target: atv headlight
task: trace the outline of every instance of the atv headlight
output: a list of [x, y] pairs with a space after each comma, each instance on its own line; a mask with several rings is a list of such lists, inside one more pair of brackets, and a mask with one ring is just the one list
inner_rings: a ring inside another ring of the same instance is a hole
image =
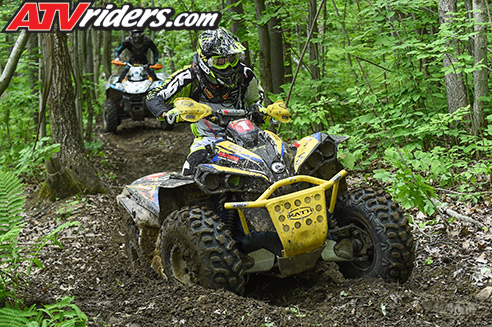
[[209, 189], [213, 191], [219, 188], [220, 184], [221, 177], [217, 174], [214, 174], [210, 173], [206, 175], [203, 180], [204, 181], [204, 185]]
[[319, 148], [319, 149], [324, 157], [329, 158], [333, 157], [335, 155], [336, 151], [336, 147], [334, 143], [327, 141], [326, 141], [320, 145]]
[[242, 188], [244, 184], [244, 181], [242, 177], [241, 179], [241, 176], [234, 175], [230, 175], [228, 176], [227, 177], [227, 185], [232, 188]]
[[319, 165], [323, 158], [320, 152], [318, 151], [314, 151], [309, 157], [307, 160], [307, 165], [312, 169], [314, 169]]

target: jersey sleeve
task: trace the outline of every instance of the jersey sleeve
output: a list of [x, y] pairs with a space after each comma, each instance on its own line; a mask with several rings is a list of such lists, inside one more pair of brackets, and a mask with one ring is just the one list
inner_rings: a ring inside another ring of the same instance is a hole
[[244, 68], [244, 72], [246, 79], [245, 78], [246, 84], [246, 89], [245, 96], [244, 100], [247, 107], [248, 108], [255, 104], [263, 105], [264, 96], [264, 92], [260, 84], [258, 79], [251, 69], [245, 66]]
[[127, 39], [125, 39], [115, 51], [115, 53], [114, 53], [116, 58], [120, 56], [123, 51], [124, 50], [128, 48], [129, 48], [130, 41]]
[[159, 56], [159, 52], [155, 44], [152, 40], [149, 39], [150, 43], [149, 42], [149, 47], [153, 53], [154, 58], [154, 62], [152, 63], [156, 64], [158, 62]]
[[162, 85], [151, 90], [146, 97], [146, 103], [149, 110], [157, 117], [161, 117], [163, 113], [173, 109], [173, 101], [178, 97], [190, 97], [192, 92], [194, 80], [190, 67], [186, 67], [171, 75]]

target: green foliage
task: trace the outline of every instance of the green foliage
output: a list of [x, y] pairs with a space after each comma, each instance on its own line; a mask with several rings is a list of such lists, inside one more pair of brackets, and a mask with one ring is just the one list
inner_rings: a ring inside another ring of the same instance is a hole
[[9, 326], [16, 327], [46, 327], [50, 326], [65, 327], [81, 327], [86, 325], [87, 317], [75, 304], [71, 304], [75, 297], [63, 297], [54, 304], [48, 305], [43, 305], [43, 308], [38, 308], [34, 305], [23, 310], [16, 308], [5, 307], [0, 309], [0, 321], [8, 323]]
[[0, 303], [6, 299], [15, 298], [16, 292], [16, 287], [19, 282], [19, 275], [17, 271], [22, 260], [21, 253], [21, 248], [18, 244], [17, 241], [23, 225], [21, 213], [24, 207], [25, 199], [22, 193], [22, 186], [16, 177], [10, 173], [0, 172]]
[[61, 246], [56, 237], [61, 230], [77, 223], [67, 223], [58, 227], [48, 235], [43, 237], [33, 245], [19, 245], [18, 239], [23, 227], [22, 214], [25, 203], [22, 186], [18, 179], [13, 173], [0, 171], [0, 303], [5, 303], [6, 307], [0, 309], [0, 321], [4, 322], [11, 326], [84, 326], [87, 318], [76, 305], [72, 304], [73, 298], [66, 297], [54, 304], [38, 309], [34, 306], [27, 308], [23, 307], [23, 300], [20, 296], [19, 291], [22, 287], [26, 287], [28, 276], [33, 268], [43, 268], [42, 264], [37, 257], [41, 249], [51, 243]]
[[[282, 25], [282, 37], [292, 56], [292, 71], [300, 64], [300, 70], [289, 101], [292, 117], [291, 123], [282, 127], [283, 138], [296, 139], [316, 131], [349, 135], [351, 140], [341, 145], [339, 153], [344, 164], [350, 168], [370, 173], [379, 168], [376, 176], [392, 185], [389, 189], [404, 200], [407, 206], [417, 206], [426, 212], [433, 211], [425, 198], [432, 193], [430, 187], [448, 187], [461, 193], [459, 200], [476, 201], [481, 197], [479, 192], [491, 187], [491, 163], [485, 159], [492, 156], [492, 112], [490, 108], [484, 110], [486, 121], [478, 137], [470, 133], [470, 117], [474, 89], [473, 72], [485, 67], [483, 63], [475, 63], [471, 51], [475, 23], [463, 3], [458, 2], [458, 11], [448, 23], [440, 25], [436, 0], [376, 0], [368, 2], [328, 1], [317, 22], [319, 33], [310, 40], [317, 48], [319, 56], [316, 60], [309, 61], [309, 51], [299, 63], [300, 55], [307, 40], [307, 17], [309, 2], [265, 0], [266, 9], [257, 20], [254, 1], [240, 1], [245, 14], [232, 13], [224, 2], [210, 1], [177, 0], [155, 1], [155, 6], [173, 7], [177, 13], [184, 11], [222, 11], [221, 26], [230, 27], [233, 21], [241, 22], [237, 34], [241, 40], [248, 43], [252, 67], [259, 74], [260, 51], [256, 26], [267, 24], [271, 18], [279, 18]], [[4, 170], [13, 169], [23, 174], [39, 176], [44, 158], [57, 150], [57, 146], [42, 141], [31, 157], [34, 129], [33, 117], [38, 108], [37, 84], [29, 82], [29, 68], [37, 68], [35, 60], [23, 55], [14, 79], [0, 101], [0, 163]], [[155, 31], [155, 41], [163, 56], [167, 74], [172, 73], [171, 66], [176, 70], [191, 63], [199, 31], [163, 31]], [[469, 106], [452, 114], [448, 113], [444, 75], [451, 72], [462, 74]], [[4, 20], [10, 18], [22, 1], [16, 0], [1, 6]], [[115, 49], [128, 32], [114, 31], [111, 48]], [[14, 35], [5, 33], [0, 36], [1, 43], [10, 46], [16, 41]], [[291, 83], [286, 83], [281, 94], [268, 96], [274, 100], [280, 98], [285, 100]], [[99, 143], [86, 143], [87, 149], [100, 156]], [[9, 46], [0, 49], [2, 68], [9, 54]], [[454, 57], [453, 64], [444, 69], [442, 60], [451, 53]], [[320, 79], [313, 78], [311, 70], [313, 64], [319, 68]], [[105, 97], [101, 80], [98, 95]], [[392, 155], [400, 148], [404, 158]], [[114, 4], [119, 5], [128, 2], [118, 0]], [[96, 106], [95, 113], [100, 113], [102, 108]], [[140, 2], [132, 0], [132, 4], [142, 6]], [[488, 39], [492, 39], [492, 32], [487, 32]], [[84, 92], [89, 92], [85, 83]]]
[[52, 157], [54, 153], [59, 152], [60, 150], [60, 144], [50, 144], [50, 137], [45, 137], [36, 144], [36, 147], [33, 152], [33, 146], [28, 146], [19, 151], [19, 156], [17, 164], [14, 170], [19, 174], [25, 174], [29, 176], [33, 176], [40, 175], [43, 169], [44, 162]]
[[[411, 167], [425, 168], [421, 166], [423, 165], [428, 168], [432, 167], [432, 163], [429, 161], [416, 159], [411, 161], [411, 154], [406, 152], [406, 156], [401, 157], [399, 153], [392, 148], [388, 148], [385, 152], [385, 160], [395, 169], [390, 172], [383, 170], [377, 170], [373, 173], [375, 178], [390, 184], [390, 191], [403, 208], [408, 209], [412, 207], [416, 207], [423, 212], [429, 214], [434, 214], [435, 208], [432, 199], [436, 196], [433, 188], [430, 184], [428, 179], [413, 171]], [[409, 162], [412, 166], [408, 166]]]

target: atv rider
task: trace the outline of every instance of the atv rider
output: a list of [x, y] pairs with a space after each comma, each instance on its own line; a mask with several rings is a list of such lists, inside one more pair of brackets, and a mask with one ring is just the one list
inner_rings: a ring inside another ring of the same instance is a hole
[[[218, 29], [205, 31], [199, 36], [197, 53], [193, 56], [192, 64], [176, 72], [167, 79], [163, 85], [150, 91], [146, 98], [147, 107], [158, 118], [165, 117], [166, 112], [173, 108], [173, 101], [178, 97], [188, 97], [200, 102], [207, 103], [211, 106], [218, 104], [224, 107], [246, 109], [253, 120], [258, 123], [262, 121], [262, 116], [264, 93], [257, 78], [251, 69], [241, 62], [240, 58], [245, 48], [239, 41], [239, 39], [226, 29], [219, 27]], [[208, 157], [208, 151], [221, 136], [220, 132], [225, 129], [206, 119], [202, 119], [196, 123], [191, 125], [191, 129], [195, 137], [190, 149], [190, 153], [183, 167], [183, 175], [189, 175], [194, 173], [194, 169]]]
[[[159, 54], [158, 50], [156, 46], [152, 40], [144, 34], [143, 30], [132, 30], [130, 33], [130, 37], [126, 38], [115, 51], [115, 60], [119, 60], [120, 54], [126, 49], [130, 50], [131, 55], [129, 61], [131, 65], [138, 64], [144, 65], [147, 72], [153, 81], [159, 80], [158, 79], [153, 69], [148, 67], [147, 53], [149, 49], [153, 52], [154, 58], [154, 65], [158, 63]], [[124, 79], [130, 68], [127, 64], [119, 76], [118, 82], [121, 83]]]

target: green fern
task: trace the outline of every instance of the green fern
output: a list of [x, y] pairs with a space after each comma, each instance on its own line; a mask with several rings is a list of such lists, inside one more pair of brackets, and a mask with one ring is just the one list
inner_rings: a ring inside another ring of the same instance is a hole
[[23, 187], [15, 175], [9, 172], [0, 172], [0, 268], [0, 302], [7, 298], [15, 297], [15, 289], [18, 283], [18, 269], [20, 255], [19, 254], [18, 237], [23, 227], [23, 223], [21, 214], [25, 203], [25, 197], [23, 193]]
[[6, 307], [0, 309], [0, 327], [6, 326], [17, 327], [34, 326], [40, 326], [36, 321], [30, 321], [33, 317], [40, 316], [35, 310], [35, 306], [30, 307], [30, 308], [23, 310]]
[[[35, 244], [28, 247], [23, 247], [18, 244], [18, 237], [24, 225], [22, 218], [22, 213], [25, 203], [25, 198], [22, 185], [13, 173], [0, 171], [0, 303], [5, 304], [5, 308], [0, 308], [0, 327], [7, 326], [15, 327], [62, 326], [86, 326], [87, 317], [76, 305], [71, 303], [75, 299], [71, 297], [65, 297], [50, 305], [44, 305], [44, 308], [38, 308], [34, 305], [28, 308], [23, 306], [23, 301], [17, 294], [17, 290], [21, 285], [21, 276], [26, 277], [30, 272], [33, 265], [42, 267], [41, 262], [36, 258], [40, 250], [48, 244], [62, 245], [56, 239], [57, 234], [63, 229], [77, 224], [76, 222], [68, 222], [58, 227], [49, 234], [43, 237]], [[27, 270], [21, 265], [23, 261], [28, 261]]]

